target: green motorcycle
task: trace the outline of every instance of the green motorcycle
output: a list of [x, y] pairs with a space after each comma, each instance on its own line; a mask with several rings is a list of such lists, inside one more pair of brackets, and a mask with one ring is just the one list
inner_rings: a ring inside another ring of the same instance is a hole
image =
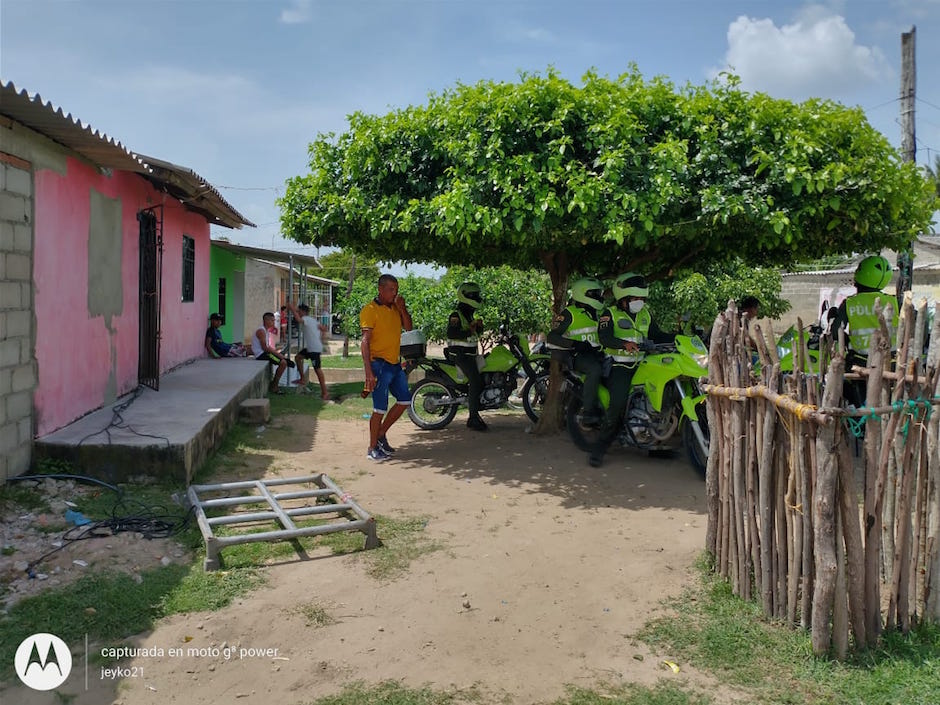
[[[822, 329], [819, 325], [813, 324], [799, 331], [799, 339], [802, 343], [804, 358], [802, 368], [804, 372], [815, 374], [819, 373], [820, 339]], [[797, 331], [795, 326], [791, 325], [781, 336], [777, 342], [777, 350], [781, 372], [794, 372], [798, 345]]]
[[[670, 449], [675, 446], [677, 432], [693, 466], [704, 477], [709, 453], [709, 431], [704, 403], [706, 396], [700, 390], [700, 379], [707, 376], [707, 348], [698, 337], [678, 335], [674, 344], [648, 344], [644, 349], [649, 353], [637, 364], [624, 417], [616, 430], [616, 439], [622, 446], [654, 451]], [[582, 379], [570, 371], [565, 374], [571, 383], [566, 410], [567, 428], [575, 444], [582, 450], [590, 451], [595, 447], [604, 431], [595, 424], [585, 423], [583, 418]], [[610, 392], [602, 383], [597, 393], [604, 410], [609, 406]]]
[[[515, 407], [514, 397], [521, 379], [532, 380], [548, 375], [549, 355], [530, 351], [527, 340], [507, 331], [505, 326], [501, 326], [492, 346], [484, 356], [481, 371], [483, 385], [480, 410]], [[414, 362], [414, 366], [424, 370], [426, 376], [413, 387], [408, 416], [421, 429], [436, 430], [446, 427], [455, 417], [460, 407], [467, 405], [468, 379], [450, 357], [443, 359], [423, 357]], [[536, 395], [536, 386], [523, 384], [522, 405], [532, 422], [538, 422], [538, 411], [542, 406], [533, 398], [527, 399], [525, 394]]]

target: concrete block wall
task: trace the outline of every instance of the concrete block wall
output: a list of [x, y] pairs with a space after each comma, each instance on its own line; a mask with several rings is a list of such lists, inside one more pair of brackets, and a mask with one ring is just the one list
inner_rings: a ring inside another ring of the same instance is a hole
[[35, 323], [32, 280], [33, 256], [33, 177], [30, 163], [16, 156], [0, 152], [0, 482], [27, 471], [31, 462], [34, 426], [33, 411], [33, 396], [37, 381], [37, 367], [35, 357]]

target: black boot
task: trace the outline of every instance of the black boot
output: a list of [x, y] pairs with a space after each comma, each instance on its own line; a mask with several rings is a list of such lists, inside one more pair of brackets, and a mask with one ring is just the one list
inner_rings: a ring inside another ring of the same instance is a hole
[[480, 431], [486, 431], [488, 428], [486, 423], [482, 419], [479, 414], [471, 414], [471, 415], [467, 422], [467, 427], [473, 430]]

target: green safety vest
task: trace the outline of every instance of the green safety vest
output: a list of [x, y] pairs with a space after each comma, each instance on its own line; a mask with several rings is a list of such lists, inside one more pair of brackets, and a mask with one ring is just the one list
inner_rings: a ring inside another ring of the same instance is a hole
[[572, 321], [565, 334], [568, 339], [587, 342], [598, 348], [600, 347], [598, 342], [597, 321], [588, 314], [584, 309], [573, 305], [566, 308], [571, 313]]
[[[478, 336], [475, 332], [471, 331], [470, 335], [466, 339], [456, 340], [448, 340], [448, 346], [461, 347], [477, 349]], [[456, 312], [459, 318], [463, 330], [470, 330], [470, 323], [466, 318], [462, 312], [458, 309]]]
[[[614, 336], [619, 340], [630, 341], [639, 344], [648, 337], [648, 333], [651, 322], [651, 315], [645, 306], [637, 313], [634, 319], [629, 313], [618, 308], [612, 308], [608, 310], [612, 319]], [[642, 359], [644, 355], [643, 351], [629, 352], [621, 348], [608, 348], [604, 351], [613, 358], [615, 362], [633, 363]]]
[[860, 355], [868, 355], [872, 335], [879, 326], [879, 320], [874, 311], [875, 301], [880, 298], [884, 309], [891, 308], [891, 315], [888, 326], [891, 346], [894, 349], [898, 322], [898, 316], [895, 303], [890, 296], [882, 292], [864, 292], [850, 296], [846, 300], [846, 315], [848, 322], [849, 347]]

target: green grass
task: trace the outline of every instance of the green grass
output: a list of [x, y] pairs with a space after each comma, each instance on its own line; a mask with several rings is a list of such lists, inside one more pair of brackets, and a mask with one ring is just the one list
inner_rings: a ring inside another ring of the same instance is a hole
[[311, 705], [375, 705], [379, 703], [383, 705], [459, 705], [467, 703], [480, 703], [479, 694], [473, 689], [463, 690], [438, 691], [427, 688], [409, 689], [394, 681], [387, 681], [374, 685], [366, 685], [362, 683], [355, 683], [347, 687], [338, 695], [323, 697], [310, 702]]
[[372, 414], [372, 401], [370, 397], [363, 398], [360, 393], [363, 387], [362, 382], [328, 384], [332, 402], [324, 403], [317, 394], [310, 395], [288, 394], [270, 396], [272, 417], [290, 414], [308, 414], [327, 420], [334, 420], [346, 418], [361, 418], [363, 414]]
[[[223, 549], [220, 554], [224, 565], [227, 569], [254, 568], [296, 556], [299, 550], [312, 553], [322, 547], [327, 549], [334, 555], [352, 555], [366, 564], [366, 572], [377, 580], [392, 580], [404, 574], [412, 562], [421, 556], [442, 549], [442, 544], [423, 535], [428, 520], [424, 517], [405, 517], [401, 518], [376, 516], [377, 533], [383, 545], [374, 549], [364, 550], [365, 535], [357, 531], [346, 531], [311, 537], [303, 537], [293, 541], [259, 542], [233, 545]], [[316, 520], [297, 521], [299, 527], [316, 525]], [[234, 531], [218, 531], [219, 535], [232, 535]]]
[[42, 495], [35, 491], [35, 485], [31, 482], [26, 481], [22, 482], [10, 482], [0, 485], [0, 511], [4, 512], [11, 511], [15, 508], [33, 512], [49, 511], [49, 507]]
[[0, 620], [0, 680], [12, 676], [13, 656], [18, 645], [27, 635], [39, 632], [54, 633], [72, 646], [82, 642], [86, 633], [92, 642], [113, 643], [136, 634], [152, 629], [157, 620], [170, 614], [218, 609], [227, 605], [234, 599], [263, 584], [263, 575], [255, 570], [225, 571], [205, 573], [200, 566], [172, 565], [140, 573], [139, 583], [133, 576], [115, 572], [100, 572], [86, 575], [70, 585], [52, 589], [18, 602]]
[[701, 585], [669, 604], [670, 614], [653, 620], [637, 636], [658, 650], [668, 650], [676, 657], [715, 674], [721, 681], [749, 693], [753, 702], [770, 705], [803, 704], [926, 705], [940, 704], [940, 628], [921, 626], [906, 636], [896, 633], [886, 633], [879, 647], [856, 655], [845, 663], [814, 657], [809, 633], [783, 625], [769, 623], [762, 618], [759, 606], [732, 596], [729, 584], [703, 569]]
[[[340, 693], [310, 701], [309, 705], [373, 705], [377, 703], [384, 705], [470, 705], [481, 704], [498, 705], [502, 703], [508, 705], [513, 702], [511, 696], [486, 694], [477, 688], [437, 690], [426, 687], [408, 688], [396, 681], [386, 681], [372, 685], [367, 685], [360, 682], [349, 685]], [[662, 681], [651, 687], [632, 684], [609, 688], [601, 686], [594, 690], [572, 688], [565, 697], [552, 701], [551, 705], [707, 705], [712, 702], [707, 696], [687, 691], [678, 685]]]
[[326, 355], [321, 357], [321, 366], [327, 369], [331, 368], [348, 369], [363, 369], [363, 360], [357, 349], [354, 353], [351, 347], [349, 356], [344, 358], [342, 355]]
[[306, 621], [306, 626], [311, 627], [320, 627], [329, 625], [336, 622], [336, 618], [332, 616], [326, 608], [314, 602], [307, 602], [299, 605], [287, 611], [289, 613], [294, 613], [302, 615]]

